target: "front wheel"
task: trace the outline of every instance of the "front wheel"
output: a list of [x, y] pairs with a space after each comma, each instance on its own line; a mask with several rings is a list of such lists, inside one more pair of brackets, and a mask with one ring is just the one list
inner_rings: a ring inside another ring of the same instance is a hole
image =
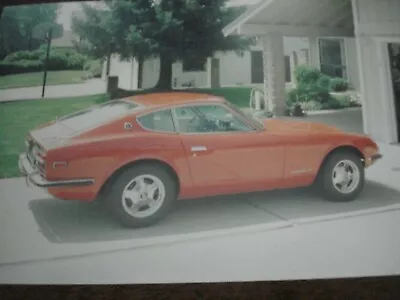
[[166, 216], [177, 196], [176, 183], [167, 171], [159, 166], [148, 164], [137, 166], [126, 170], [120, 175], [114, 183], [109, 192], [106, 200], [113, 215], [123, 226], [133, 228], [149, 226], [159, 221]]
[[358, 156], [350, 152], [338, 152], [329, 156], [321, 170], [317, 182], [317, 187], [323, 197], [331, 201], [340, 202], [348, 202], [356, 199], [363, 190], [365, 182], [365, 175], [363, 163]]

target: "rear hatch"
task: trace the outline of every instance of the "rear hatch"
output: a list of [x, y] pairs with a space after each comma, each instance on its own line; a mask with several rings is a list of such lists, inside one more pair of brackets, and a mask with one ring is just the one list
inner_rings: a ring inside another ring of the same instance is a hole
[[49, 124], [34, 130], [30, 134], [33, 140], [44, 147], [47, 150], [61, 145], [69, 140], [69, 139], [82, 133], [100, 126], [131, 113], [135, 110], [139, 109], [141, 106], [133, 101], [115, 100], [74, 113], [60, 118]]

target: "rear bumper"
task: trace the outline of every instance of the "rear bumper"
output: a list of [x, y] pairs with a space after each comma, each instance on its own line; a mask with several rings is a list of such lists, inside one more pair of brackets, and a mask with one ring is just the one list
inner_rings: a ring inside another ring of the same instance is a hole
[[27, 154], [21, 154], [18, 163], [20, 171], [26, 178], [27, 184], [31, 183], [36, 186], [44, 188], [57, 187], [64, 187], [85, 186], [94, 184], [95, 180], [90, 178], [79, 179], [67, 180], [49, 181], [42, 177], [32, 166], [26, 155]]

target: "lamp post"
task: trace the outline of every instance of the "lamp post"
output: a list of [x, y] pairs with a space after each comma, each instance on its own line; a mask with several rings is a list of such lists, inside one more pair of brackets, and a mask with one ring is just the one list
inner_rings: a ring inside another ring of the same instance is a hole
[[37, 39], [41, 39], [46, 41], [46, 55], [44, 63], [44, 72], [43, 77], [42, 92], [41, 97], [43, 98], [45, 94], [45, 90], [46, 82], [47, 78], [48, 64], [50, 53], [52, 39], [62, 37], [63, 33], [63, 29], [62, 25], [55, 23], [49, 22], [47, 23], [43, 23], [38, 25], [33, 28], [32, 36]]

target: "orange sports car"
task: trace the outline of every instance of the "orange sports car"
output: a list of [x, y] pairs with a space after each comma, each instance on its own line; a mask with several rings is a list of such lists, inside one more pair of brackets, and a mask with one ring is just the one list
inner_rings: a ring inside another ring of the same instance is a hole
[[31, 131], [26, 140], [26, 152], [20, 155], [19, 166], [27, 181], [44, 188], [57, 199], [87, 201], [104, 200], [115, 217], [125, 226], [138, 227], [150, 225], [165, 217], [176, 199], [186, 199], [217, 195], [298, 187], [315, 186], [326, 198], [335, 201], [350, 201], [356, 198], [363, 189], [365, 180], [364, 169], [381, 157], [376, 143], [366, 136], [346, 133], [322, 124], [290, 120], [284, 118], [260, 119], [248, 116], [223, 98], [204, 94], [173, 92], [142, 95], [108, 102], [58, 119]]

